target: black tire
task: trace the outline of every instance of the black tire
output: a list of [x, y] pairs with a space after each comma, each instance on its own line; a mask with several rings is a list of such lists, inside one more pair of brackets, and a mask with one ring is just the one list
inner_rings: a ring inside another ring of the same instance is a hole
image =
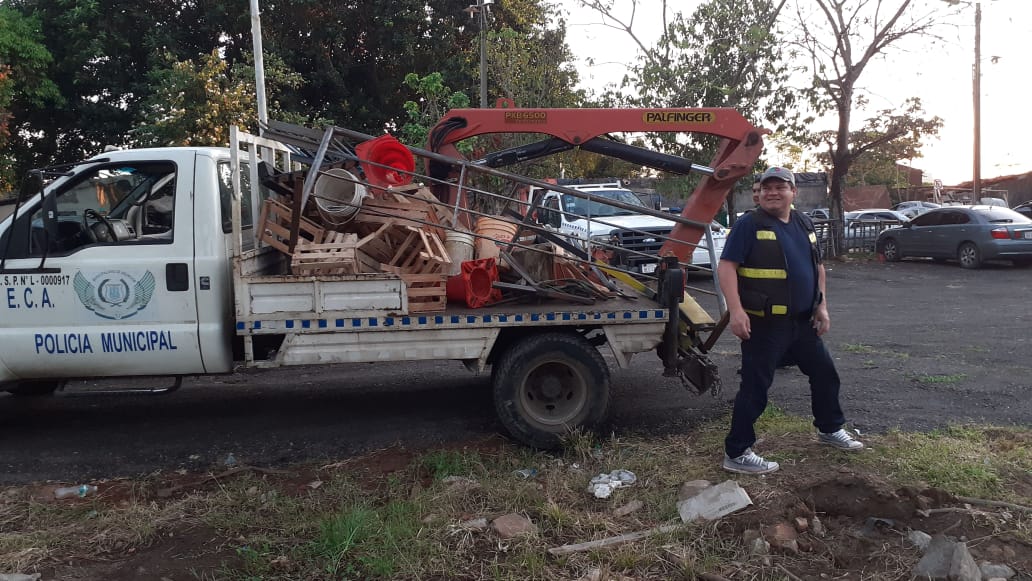
[[609, 369], [598, 350], [580, 335], [568, 333], [543, 333], [522, 338], [513, 343], [493, 366], [493, 392], [496, 411], [502, 424], [514, 438], [527, 445], [542, 449], [554, 449], [560, 447], [564, 435], [577, 428], [594, 429], [606, 419], [610, 401], [610, 380]]
[[52, 395], [61, 385], [61, 381], [36, 381], [32, 382], [19, 382], [5, 386], [4, 389], [13, 396], [20, 397], [43, 397]]
[[884, 256], [886, 261], [891, 262], [898, 262], [902, 257], [898, 243], [894, 238], [886, 238], [882, 244], [882, 253]]
[[958, 249], [958, 260], [962, 268], [971, 269], [976, 269], [980, 267], [982, 263], [980, 252], [977, 246], [970, 242], [963, 242]]

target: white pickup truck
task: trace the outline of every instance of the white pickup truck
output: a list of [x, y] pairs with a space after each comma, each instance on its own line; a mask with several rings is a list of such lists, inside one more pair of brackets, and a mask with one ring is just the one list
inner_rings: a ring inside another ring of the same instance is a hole
[[[718, 378], [685, 333], [677, 308], [684, 292], [680, 282], [666, 293], [629, 294], [588, 305], [550, 301], [471, 309], [450, 304], [440, 312], [410, 313], [404, 280], [390, 273], [295, 275], [283, 254], [261, 242], [254, 227], [262, 199], [271, 195], [259, 176], [256, 154], [276, 167], [297, 167], [296, 150], [276, 141], [234, 131], [230, 148], [188, 147], [112, 151], [72, 165], [35, 171], [36, 184], [22, 191], [14, 212], [0, 223], [0, 389], [16, 395], [48, 395], [71, 379], [138, 376], [181, 377], [232, 372], [236, 363], [254, 367], [452, 359], [475, 371], [491, 367], [496, 408], [503, 425], [514, 437], [533, 446], [554, 447], [570, 428], [593, 428], [605, 419], [609, 404], [609, 370], [597, 347], [606, 344], [620, 366], [626, 366], [632, 354], [657, 349], [667, 333], [667, 373], [689, 374], [698, 388], [714, 386]], [[689, 330], [714, 329], [695, 320]], [[472, 173], [478, 168], [464, 161], [455, 161]]]
[[[596, 200], [586, 200], [567, 194], [549, 190], [532, 191], [532, 196], [541, 196], [538, 221], [572, 237], [578, 238], [586, 244], [604, 244], [613, 249], [611, 262], [634, 272], [649, 274], [656, 272], [659, 261], [658, 252], [674, 227], [674, 221], [646, 213], [647, 207], [635, 193], [626, 188], [619, 182], [594, 184], [570, 185], [566, 187], [595, 196]], [[710, 232], [693, 251], [691, 264], [698, 266], [712, 266], [722, 251], [729, 231], [715, 220], [710, 227]], [[640, 213], [606, 204], [605, 199], [643, 208]]]

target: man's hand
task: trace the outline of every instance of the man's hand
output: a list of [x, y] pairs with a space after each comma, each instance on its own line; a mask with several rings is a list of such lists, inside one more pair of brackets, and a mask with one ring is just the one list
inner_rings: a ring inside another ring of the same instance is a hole
[[830, 317], [826, 307], [822, 304], [820, 304], [815, 311], [812, 320], [814, 328], [818, 337], [822, 336], [830, 330]]
[[733, 334], [740, 339], [744, 341], [749, 339], [751, 334], [751, 326], [748, 314], [742, 309], [730, 311], [730, 327]]

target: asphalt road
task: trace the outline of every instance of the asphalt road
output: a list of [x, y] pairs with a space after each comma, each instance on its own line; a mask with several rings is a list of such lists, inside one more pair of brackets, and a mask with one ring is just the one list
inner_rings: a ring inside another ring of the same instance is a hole
[[[50, 398], [31, 399], [0, 396], [0, 482], [10, 484], [55, 480], [66, 482], [137, 475], [178, 469], [203, 470], [221, 465], [231, 453], [237, 462], [266, 466], [337, 459], [396, 444], [414, 449], [493, 437], [500, 429], [491, 403], [489, 376], [472, 376], [458, 361], [383, 365], [368, 364], [243, 372], [227, 376], [188, 379], [177, 393], [166, 396], [76, 396], [74, 389]], [[829, 301], [833, 326], [826, 339], [838, 363], [843, 380], [843, 402], [851, 425], [865, 432], [891, 429], [928, 430], [956, 422], [1032, 425], [1032, 310], [1027, 305], [1032, 269], [993, 265], [978, 271], [961, 270], [956, 264], [911, 262], [895, 263], [829, 263]], [[737, 384], [737, 340], [727, 332], [712, 353], [726, 384], [720, 397], [694, 396], [666, 377], [653, 354], [636, 355], [629, 369], [613, 371], [612, 429], [618, 434], [660, 434], [690, 430], [700, 421], [726, 413]], [[779, 371], [771, 401], [797, 414], [809, 413], [807, 380], [795, 368]]]

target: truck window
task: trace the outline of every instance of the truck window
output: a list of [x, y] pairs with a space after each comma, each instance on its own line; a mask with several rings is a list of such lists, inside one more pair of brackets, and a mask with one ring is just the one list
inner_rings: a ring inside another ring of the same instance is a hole
[[[232, 176], [231, 165], [227, 160], [219, 163], [217, 168], [219, 178], [220, 200], [222, 227], [224, 233], [230, 233], [232, 229]], [[247, 162], [241, 162], [241, 214], [242, 230], [253, 228], [253, 221], [251, 195], [250, 174]], [[262, 184], [259, 188], [260, 196], [259, 205], [273, 193]]]
[[[618, 208], [601, 202], [584, 200], [571, 196], [564, 195], [564, 205], [567, 212], [580, 216], [601, 217], [607, 217], [623, 215], [634, 215], [634, 212]], [[643, 208], [647, 207], [637, 195], [628, 190], [587, 190], [584, 192], [593, 196], [600, 197]]]
[[36, 211], [21, 217], [11, 230], [14, 236], [8, 258], [40, 257], [44, 255], [65, 255], [84, 247], [100, 243], [170, 243], [172, 239], [176, 177], [175, 165], [167, 162], [143, 162], [93, 167], [50, 192]]
[[543, 222], [558, 229], [561, 225], [562, 218], [559, 212], [559, 199], [556, 195], [545, 200], [543, 204]]

